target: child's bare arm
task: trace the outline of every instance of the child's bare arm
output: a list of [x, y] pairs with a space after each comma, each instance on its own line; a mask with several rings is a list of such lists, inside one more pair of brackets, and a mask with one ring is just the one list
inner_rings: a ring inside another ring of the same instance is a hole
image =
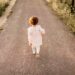
[[29, 29], [28, 32], [28, 42], [30, 47], [32, 45], [31, 40], [31, 34]]
[[41, 34], [41, 35], [45, 35], [45, 31], [40, 25], [39, 27]]
[[45, 35], [45, 30], [43, 29], [41, 29], [41, 32], [42, 36]]

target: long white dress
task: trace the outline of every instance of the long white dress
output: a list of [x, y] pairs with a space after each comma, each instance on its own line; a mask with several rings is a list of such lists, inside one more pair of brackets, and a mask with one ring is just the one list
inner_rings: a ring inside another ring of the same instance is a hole
[[30, 43], [34, 46], [38, 46], [42, 45], [42, 34], [45, 34], [45, 30], [39, 25], [35, 25], [37, 26], [32, 26], [28, 28], [28, 39], [29, 43]]

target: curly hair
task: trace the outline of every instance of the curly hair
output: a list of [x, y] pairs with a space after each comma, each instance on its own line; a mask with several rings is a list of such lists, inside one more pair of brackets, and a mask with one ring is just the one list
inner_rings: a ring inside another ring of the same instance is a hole
[[38, 22], [38, 18], [36, 17], [30, 17], [29, 20], [29, 24], [34, 25], [36, 25]]

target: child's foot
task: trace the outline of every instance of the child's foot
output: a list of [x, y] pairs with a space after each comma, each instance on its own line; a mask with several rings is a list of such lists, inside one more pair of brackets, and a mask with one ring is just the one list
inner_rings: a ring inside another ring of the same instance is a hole
[[41, 56], [38, 54], [36, 54], [36, 57], [39, 58]]

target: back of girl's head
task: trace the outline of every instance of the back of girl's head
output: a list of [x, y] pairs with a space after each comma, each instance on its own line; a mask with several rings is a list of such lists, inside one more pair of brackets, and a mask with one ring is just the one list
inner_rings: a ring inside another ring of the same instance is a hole
[[38, 18], [36, 17], [30, 17], [29, 20], [29, 24], [33, 25], [37, 25], [38, 22]]

